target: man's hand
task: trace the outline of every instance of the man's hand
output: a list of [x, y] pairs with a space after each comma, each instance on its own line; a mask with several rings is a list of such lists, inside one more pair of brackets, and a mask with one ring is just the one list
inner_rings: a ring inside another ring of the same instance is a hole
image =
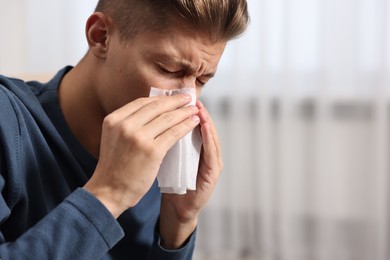
[[197, 101], [197, 106], [199, 109], [200, 126], [203, 142], [203, 144], [197, 178], [197, 186], [195, 191], [188, 191], [186, 195], [167, 194], [163, 194], [160, 216], [160, 232], [162, 239], [162, 246], [167, 249], [173, 249], [181, 247], [194, 230], [196, 226], [198, 214], [205, 205], [213, 192], [218, 179], [223, 167], [220, 143], [218, 135], [214, 124], [206, 109], [200, 101]]
[[196, 127], [199, 123], [198, 110], [196, 106], [183, 107], [191, 101], [191, 95], [177, 95], [148, 98], [141, 98], [134, 101], [113, 112], [104, 119], [101, 140], [99, 160], [94, 174], [84, 187], [101, 201], [116, 218], [127, 209], [136, 205], [150, 188], [155, 180], [161, 163], [168, 150], [180, 139]]

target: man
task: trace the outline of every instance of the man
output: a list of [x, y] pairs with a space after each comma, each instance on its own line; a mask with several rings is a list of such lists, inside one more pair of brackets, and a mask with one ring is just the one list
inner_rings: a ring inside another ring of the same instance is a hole
[[[199, 96], [202, 86], [214, 75], [227, 41], [239, 35], [245, 30], [248, 20], [246, 0], [100, 0], [95, 12], [89, 18], [86, 25], [86, 36], [89, 46], [88, 54], [74, 67], [65, 67], [47, 84], [25, 82], [0, 76], [0, 259], [187, 259], [192, 257], [198, 215], [212, 193], [222, 168], [222, 161], [218, 136], [211, 118], [200, 101], [194, 106], [185, 106], [191, 101], [191, 96], [149, 97], [150, 87], [170, 89], [195, 88]], [[184, 195], [168, 194], [161, 195], [155, 181], [159, 167], [168, 149], [199, 124], [203, 145], [197, 178], [197, 189]]]

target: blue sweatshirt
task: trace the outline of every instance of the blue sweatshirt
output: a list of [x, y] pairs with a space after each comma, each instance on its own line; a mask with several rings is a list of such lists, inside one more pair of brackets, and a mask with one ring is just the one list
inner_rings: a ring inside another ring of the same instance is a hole
[[61, 79], [72, 67], [62, 69], [47, 85], [36, 82], [25, 82], [0, 76], [0, 254], [0, 259], [133, 259], [191, 259], [195, 242], [195, 235], [192, 235], [184, 247], [178, 250], [165, 250], [160, 246], [157, 223], [161, 196], [156, 183], [136, 206], [126, 211], [116, 220], [99, 200], [82, 188], [94, 171], [98, 161], [85, 150], [71, 132], [60, 109], [57, 92]]

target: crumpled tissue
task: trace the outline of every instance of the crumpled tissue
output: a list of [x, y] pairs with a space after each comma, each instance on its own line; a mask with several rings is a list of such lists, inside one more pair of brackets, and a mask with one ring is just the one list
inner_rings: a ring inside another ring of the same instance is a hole
[[[158, 184], [162, 193], [167, 193], [186, 194], [187, 190], [196, 190], [196, 182], [202, 142], [199, 126], [196, 128], [181, 139], [169, 150], [164, 158], [157, 176]], [[196, 91], [194, 88], [172, 89], [170, 90], [151, 87], [150, 96], [163, 96], [161, 95], [169, 96], [186, 93], [192, 96], [192, 101], [187, 105], [195, 105], [196, 101]]]

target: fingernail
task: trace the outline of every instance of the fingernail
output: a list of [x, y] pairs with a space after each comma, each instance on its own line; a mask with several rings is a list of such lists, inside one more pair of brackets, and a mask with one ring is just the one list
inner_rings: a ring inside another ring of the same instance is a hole
[[200, 120], [200, 118], [198, 116], [194, 115], [193, 117], [192, 115], [192, 120], [195, 122], [199, 122]]
[[188, 94], [183, 94], [184, 97], [186, 101], [191, 101], [192, 100], [192, 96]]
[[192, 110], [197, 111], [199, 110], [197, 106], [190, 106]]

